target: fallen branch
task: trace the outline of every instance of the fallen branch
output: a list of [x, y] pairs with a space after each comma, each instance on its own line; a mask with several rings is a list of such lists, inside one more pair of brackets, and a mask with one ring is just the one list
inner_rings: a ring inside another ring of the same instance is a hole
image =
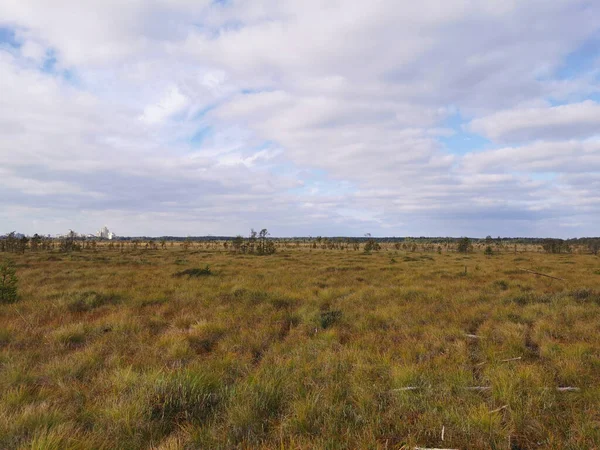
[[459, 450], [457, 449], [451, 449], [433, 448], [415, 447], [414, 450]]
[[502, 406], [496, 409], [489, 411], [490, 415], [491, 414], [502, 411], [503, 410], [509, 407], [507, 406], [509, 405], [505, 405], [503, 406]]
[[562, 278], [556, 277], [541, 273], [537, 272], [522, 268], [518, 268], [518, 270], [519, 270], [533, 274], [534, 274], [562, 281], [566, 281]]
[[504, 359], [499, 362], [508, 362], [520, 360], [523, 358], [521, 357], [513, 357], [515, 358]]
[[465, 334], [466, 337], [473, 339], [480, 339], [480, 337], [476, 335], [472, 334]]
[[[431, 386], [424, 387], [412, 386], [403, 387], [392, 389], [388, 392], [399, 392], [414, 391], [424, 389], [431, 389]], [[554, 389], [559, 392], [575, 392], [580, 391], [580, 387], [566, 386], [562, 387], [561, 386], [553, 388], [547, 387], [541, 388], [545, 390]], [[465, 386], [461, 388], [468, 391], [488, 391], [492, 389], [492, 386]], [[505, 408], [509, 405], [505, 405], [497, 410], [490, 411], [491, 413]]]

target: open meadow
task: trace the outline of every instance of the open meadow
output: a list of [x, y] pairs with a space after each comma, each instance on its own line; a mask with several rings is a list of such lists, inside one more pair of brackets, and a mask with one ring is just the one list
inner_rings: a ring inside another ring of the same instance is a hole
[[[264, 256], [236, 253], [218, 244], [191, 246], [174, 245], [163, 248], [98, 248], [70, 252], [42, 251], [11, 254], [19, 280], [19, 301], [0, 305], [0, 449], [9, 449], [333, 449], [412, 449], [416, 447], [470, 449], [600, 449], [600, 257], [582, 253], [548, 254], [533, 248], [506, 249], [487, 257], [480, 247], [465, 255], [450, 249], [406, 251], [385, 243], [380, 251], [338, 250], [279, 244], [275, 254]], [[562, 279], [543, 277], [519, 269], [528, 269]]]

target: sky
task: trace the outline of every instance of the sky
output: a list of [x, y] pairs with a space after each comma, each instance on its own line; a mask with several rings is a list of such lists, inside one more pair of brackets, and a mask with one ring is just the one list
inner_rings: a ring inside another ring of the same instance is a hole
[[596, 0], [327, 0], [85, 0], [1, 0], [0, 5], [0, 234], [14, 230], [24, 233], [94, 232], [105, 224], [118, 235], [235, 235], [267, 227], [273, 236], [486, 236], [575, 237], [600, 235], [600, 3]]

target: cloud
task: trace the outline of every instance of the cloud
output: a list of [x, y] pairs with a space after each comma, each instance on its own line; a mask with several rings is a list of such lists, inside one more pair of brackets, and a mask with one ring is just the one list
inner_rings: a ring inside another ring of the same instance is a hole
[[[10, 29], [17, 45], [0, 45], [0, 154], [4, 176], [0, 182], [0, 205], [19, 214], [3, 213], [10, 228], [34, 233], [33, 221], [47, 216], [50, 233], [70, 228], [92, 230], [113, 220], [121, 234], [237, 234], [252, 226], [266, 226], [275, 234], [456, 234], [533, 234], [556, 230], [565, 216], [576, 226], [562, 227], [570, 233], [590, 233], [599, 216], [595, 193], [581, 179], [598, 171], [598, 104], [591, 98], [600, 91], [594, 64], [583, 65], [566, 77], [560, 74], [574, 53], [599, 33], [600, 4], [583, 0], [485, 1], [458, 0], [413, 2], [381, 0], [374, 3], [277, 0], [99, 2], [8, 0], [0, 3], [0, 26]], [[486, 144], [466, 154], [457, 142], [474, 136]]]
[[599, 134], [600, 118], [600, 104], [593, 101], [588, 100], [583, 102], [551, 107], [519, 108], [502, 111], [473, 120], [468, 127], [471, 132], [481, 134], [495, 141], [526, 141], [534, 139], [564, 139], [583, 138]]
[[160, 123], [172, 116], [184, 110], [189, 104], [189, 100], [186, 96], [182, 94], [177, 86], [170, 86], [162, 99], [156, 104], [147, 106], [144, 111], [141, 117], [141, 120], [149, 124], [155, 124]]
[[471, 172], [502, 172], [515, 171], [528, 173], [533, 172], [574, 173], [582, 174], [591, 173], [600, 171], [600, 140], [580, 141], [570, 140], [557, 142], [539, 141], [531, 144], [515, 147], [507, 147], [479, 153], [473, 153], [466, 155], [462, 162], [464, 167]]

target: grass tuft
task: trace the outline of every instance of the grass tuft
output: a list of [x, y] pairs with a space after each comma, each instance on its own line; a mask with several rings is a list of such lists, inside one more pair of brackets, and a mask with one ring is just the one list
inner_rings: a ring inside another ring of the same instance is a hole
[[203, 423], [210, 415], [222, 399], [222, 384], [217, 376], [213, 374], [188, 370], [178, 372], [158, 375], [149, 386], [148, 410], [150, 419], [159, 423], [169, 430], [173, 429], [178, 425], [186, 422], [197, 423]]
[[73, 294], [67, 301], [67, 309], [73, 313], [85, 312], [107, 305], [115, 305], [121, 302], [123, 298], [119, 295], [114, 293], [101, 293], [94, 291], [87, 291]]
[[208, 265], [204, 268], [192, 268], [177, 272], [172, 276], [177, 277], [182, 277], [187, 276], [190, 278], [195, 277], [199, 277], [208, 276], [212, 275], [212, 271]]

